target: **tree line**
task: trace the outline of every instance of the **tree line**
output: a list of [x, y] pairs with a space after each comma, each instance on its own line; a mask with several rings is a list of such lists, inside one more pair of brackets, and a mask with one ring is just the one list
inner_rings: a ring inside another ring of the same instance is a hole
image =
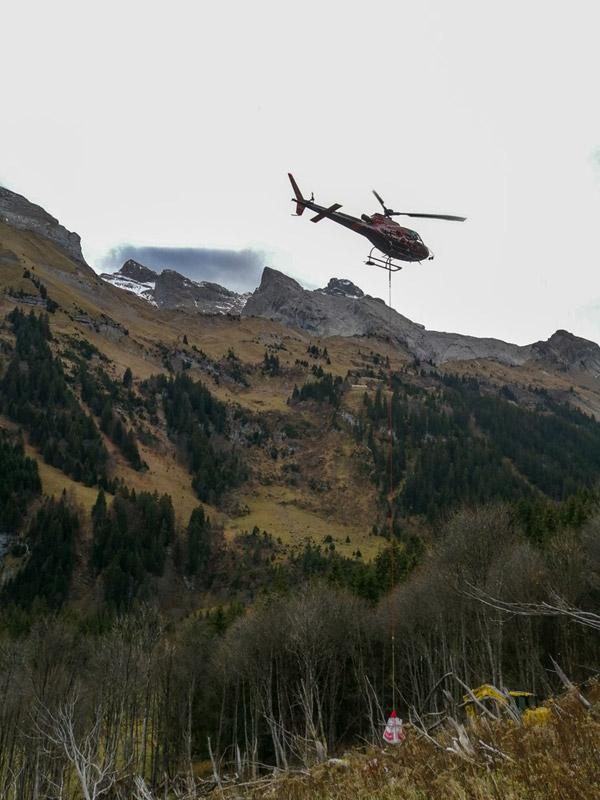
[[93, 486], [105, 472], [107, 453], [93, 419], [82, 410], [77, 399], [68, 385], [61, 360], [53, 355], [49, 344], [51, 336], [47, 315], [36, 315], [32, 310], [28, 316], [16, 307], [8, 316], [16, 337], [16, 348], [0, 382], [3, 411], [28, 432], [31, 442], [43, 455], [45, 461], [60, 469], [75, 480]]
[[[6, 798], [80, 796], [82, 780], [97, 781], [86, 796], [141, 797], [140, 782], [156, 795], [186, 790], [197, 763], [213, 758], [220, 771], [256, 777], [266, 766], [282, 768], [309, 765], [362, 740], [378, 742], [392, 702], [391, 603], [390, 593], [373, 603], [330, 581], [315, 576], [298, 584], [273, 586], [256, 600], [252, 613], [195, 614], [166, 626], [154, 607], [143, 605], [95, 630], [72, 613], [42, 617], [17, 637], [3, 628], [0, 650], [0, 793]], [[565, 616], [522, 616], [500, 610], [485, 599], [539, 603], [547, 600], [596, 613], [600, 612], [600, 517], [597, 511], [582, 525], [562, 525], [540, 545], [528, 539], [511, 509], [500, 503], [456, 511], [436, 532], [436, 542], [419, 567], [398, 584], [394, 598], [396, 712], [405, 719], [417, 715], [431, 725], [448, 713], [460, 718], [463, 684], [474, 687], [484, 682], [534, 692], [540, 701], [559, 688], [552, 659], [575, 681], [585, 680], [597, 669], [600, 647], [597, 630], [582, 628]]]
[[[174, 377], [156, 376], [141, 384], [142, 397], [133, 392], [131, 370], [127, 370], [121, 384], [111, 378], [101, 366], [91, 370], [85, 359], [86, 352], [81, 342], [76, 343], [84, 358], [71, 350], [70, 355], [75, 364], [74, 375], [67, 375], [59, 356], [54, 355], [50, 346], [52, 339], [47, 315], [31, 312], [27, 315], [16, 307], [7, 317], [15, 335], [15, 348], [0, 380], [0, 408], [27, 432], [31, 442], [43, 455], [45, 461], [75, 480], [90, 486], [99, 484], [105, 489], [114, 490], [115, 482], [107, 476], [108, 453], [102, 441], [100, 430], [117, 446], [135, 470], [144, 468], [132, 425], [126, 426], [114, 408], [117, 403], [128, 410], [132, 420], [138, 408], [145, 408], [157, 424], [156, 395], [160, 396], [170, 435], [186, 454], [187, 465], [192, 475], [192, 486], [202, 501], [217, 505], [228, 489], [243, 482], [249, 474], [240, 453], [229, 445], [227, 438], [227, 406], [215, 399], [201, 381], [193, 381], [185, 375]], [[82, 402], [91, 410], [93, 416], [84, 412], [75, 391], [78, 387]]]
[[23, 518], [31, 504], [41, 493], [41, 483], [36, 460], [25, 456], [23, 439], [20, 434], [12, 436], [6, 431], [0, 429], [0, 532], [4, 533], [15, 534], [20, 530]]
[[161, 375], [155, 376], [142, 384], [141, 390], [150, 400], [160, 394], [167, 425], [171, 436], [185, 454], [189, 471], [192, 475], [192, 485], [199, 499], [212, 505], [217, 505], [227, 490], [241, 484], [248, 477], [248, 471], [241, 453], [227, 442], [227, 406], [216, 399], [201, 381], [194, 381], [183, 372], [174, 377]]
[[[538, 392], [539, 401], [534, 409], [518, 405], [504, 393], [494, 394], [487, 391], [474, 379], [461, 379], [455, 376], [435, 377], [437, 388], [427, 390], [404, 383], [395, 375], [391, 400], [392, 432], [392, 468], [397, 507], [406, 515], [420, 515], [431, 525], [449, 509], [463, 502], [483, 503], [496, 499], [512, 502], [536, 503], [540, 498], [562, 501], [575, 494], [580, 487], [592, 488], [600, 476], [600, 423], [577, 410], [557, 403], [545, 391]], [[380, 389], [374, 397], [364, 396], [362, 413], [355, 427], [355, 437], [366, 444], [372, 454], [374, 479], [385, 496], [390, 487], [389, 414], [388, 400]]]

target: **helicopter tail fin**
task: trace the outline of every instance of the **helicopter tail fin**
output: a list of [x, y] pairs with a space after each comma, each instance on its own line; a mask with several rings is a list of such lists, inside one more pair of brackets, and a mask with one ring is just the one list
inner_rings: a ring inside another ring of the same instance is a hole
[[288, 176], [293, 187], [297, 203], [296, 208], [296, 215], [301, 216], [305, 208], [304, 202], [304, 198], [292, 174], [288, 172]]

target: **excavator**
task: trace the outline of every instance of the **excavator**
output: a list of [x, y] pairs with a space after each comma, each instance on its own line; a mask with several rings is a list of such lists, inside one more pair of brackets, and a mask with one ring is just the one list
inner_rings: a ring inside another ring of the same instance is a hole
[[470, 694], [463, 695], [464, 706], [470, 721], [475, 722], [480, 714], [481, 710], [474, 698], [484, 705], [489, 702], [501, 710], [509, 710], [512, 699], [524, 723], [537, 723], [546, 721], [551, 713], [549, 708], [536, 706], [534, 693], [524, 691], [513, 691], [503, 692], [489, 684], [484, 684], [472, 690]]

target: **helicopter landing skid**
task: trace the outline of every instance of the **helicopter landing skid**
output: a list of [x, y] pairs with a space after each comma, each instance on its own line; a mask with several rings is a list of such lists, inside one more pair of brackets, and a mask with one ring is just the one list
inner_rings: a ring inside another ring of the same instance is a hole
[[366, 261], [365, 264], [379, 267], [387, 270], [390, 272], [400, 271], [403, 266], [397, 263], [389, 256], [383, 258], [378, 256], [373, 255], [374, 247], [370, 252]]

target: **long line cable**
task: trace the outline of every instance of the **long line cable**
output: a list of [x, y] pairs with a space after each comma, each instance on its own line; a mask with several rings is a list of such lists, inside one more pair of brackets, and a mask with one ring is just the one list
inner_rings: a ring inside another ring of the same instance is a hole
[[392, 389], [392, 270], [388, 267], [389, 291], [389, 311], [388, 350], [389, 382], [389, 436], [390, 480], [390, 537], [391, 569], [391, 638], [392, 672], [392, 711], [395, 712], [395, 694], [396, 690], [395, 673], [395, 620], [394, 597], [394, 514], [393, 491], [393, 438], [392, 415], [392, 402], [393, 398]]

